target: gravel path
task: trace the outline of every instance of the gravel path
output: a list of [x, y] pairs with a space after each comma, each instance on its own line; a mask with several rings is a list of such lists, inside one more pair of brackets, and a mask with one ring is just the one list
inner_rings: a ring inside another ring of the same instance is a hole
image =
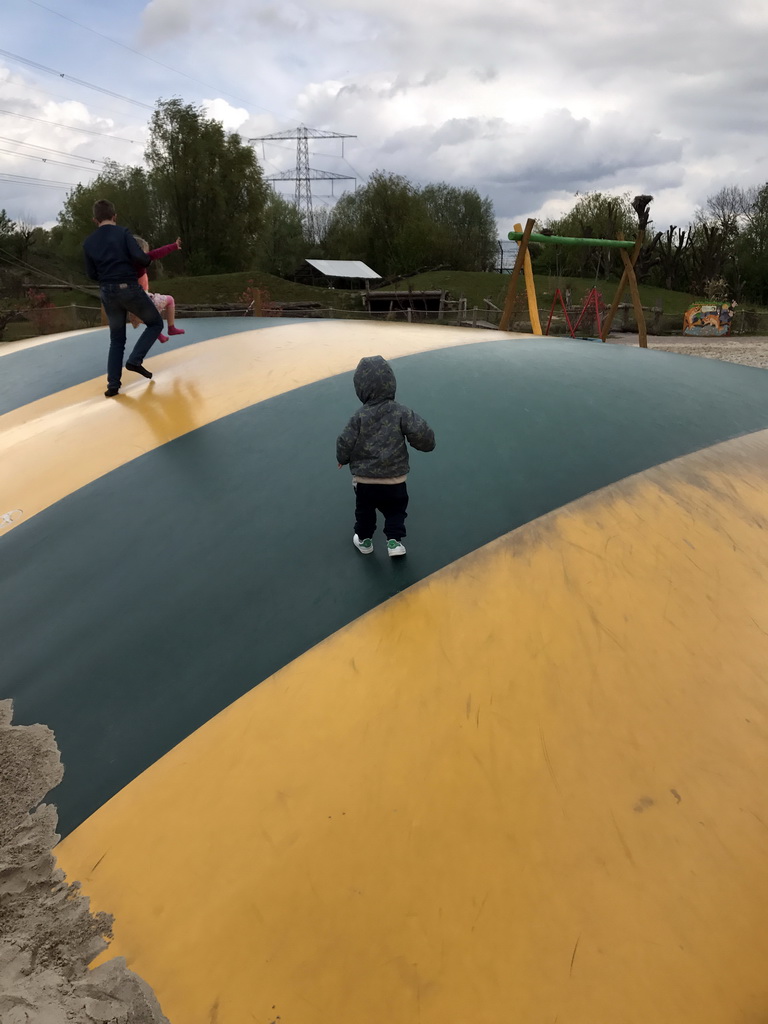
[[[755, 367], [768, 368], [768, 337], [763, 336], [723, 338], [701, 337], [656, 337], [648, 336], [648, 347], [677, 354], [718, 359]], [[634, 346], [638, 345], [638, 336], [629, 334], [614, 335], [609, 338], [609, 343]]]

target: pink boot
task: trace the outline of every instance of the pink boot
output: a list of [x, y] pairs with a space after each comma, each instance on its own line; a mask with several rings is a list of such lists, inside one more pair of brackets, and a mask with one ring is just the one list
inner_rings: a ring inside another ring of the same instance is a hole
[[[160, 343], [164, 343], [168, 341], [168, 336], [164, 335], [166, 334], [161, 333], [160, 335], [159, 333], [158, 339]], [[170, 334], [170, 329], [169, 332]]]
[[184, 329], [177, 328], [176, 326], [170, 326], [168, 329], [168, 335], [180, 335], [185, 333]]

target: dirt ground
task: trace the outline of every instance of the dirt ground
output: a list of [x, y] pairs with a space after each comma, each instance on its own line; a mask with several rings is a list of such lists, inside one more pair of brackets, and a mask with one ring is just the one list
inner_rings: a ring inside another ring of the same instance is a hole
[[77, 882], [68, 883], [51, 852], [58, 838], [56, 834], [57, 817], [55, 807], [41, 802], [48, 791], [59, 783], [64, 772], [52, 731], [41, 725], [19, 726], [12, 725], [12, 703], [0, 700], [0, 1023], [5, 1024], [169, 1024], [150, 989], [119, 956], [91, 969], [90, 964], [108, 945], [113, 919], [106, 913], [91, 913], [88, 899], [82, 895]]
[[[760, 368], [768, 368], [768, 337], [763, 336], [735, 337], [656, 337], [648, 336], [648, 347], [677, 354], [717, 359]], [[610, 336], [609, 343], [634, 346], [638, 346], [638, 336], [630, 334], [616, 334]]]

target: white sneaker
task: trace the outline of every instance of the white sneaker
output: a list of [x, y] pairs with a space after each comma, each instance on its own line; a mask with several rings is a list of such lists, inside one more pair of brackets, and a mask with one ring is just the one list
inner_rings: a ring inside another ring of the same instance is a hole
[[353, 534], [353, 542], [355, 546], [360, 552], [360, 553], [365, 555], [373, 553], [373, 545], [371, 539], [360, 539], [357, 534]]
[[406, 554], [406, 549], [402, 542], [397, 540], [392, 539], [388, 541], [387, 550], [389, 557], [401, 556]]

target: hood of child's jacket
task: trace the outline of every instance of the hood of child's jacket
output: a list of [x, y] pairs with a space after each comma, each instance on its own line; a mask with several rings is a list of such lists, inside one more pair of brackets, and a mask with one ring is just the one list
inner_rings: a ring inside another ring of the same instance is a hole
[[355, 391], [360, 401], [364, 403], [394, 399], [396, 390], [396, 379], [390, 364], [382, 357], [377, 355], [372, 357], [365, 357], [361, 359], [356, 369], [353, 380]]

